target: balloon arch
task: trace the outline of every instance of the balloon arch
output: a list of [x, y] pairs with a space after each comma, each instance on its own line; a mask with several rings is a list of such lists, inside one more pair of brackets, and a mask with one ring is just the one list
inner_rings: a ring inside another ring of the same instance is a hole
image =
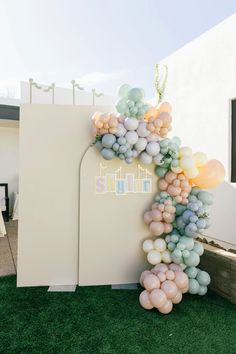
[[202, 244], [194, 239], [210, 226], [209, 208], [213, 201], [212, 194], [205, 190], [217, 186], [223, 181], [225, 173], [222, 164], [216, 160], [208, 160], [206, 155], [201, 152], [192, 152], [191, 148], [181, 146], [181, 141], [178, 137], [166, 138], [171, 128], [171, 105], [166, 102], [161, 103], [156, 107], [151, 106], [143, 101], [145, 92], [139, 88], [132, 88], [126, 83], [119, 88], [119, 100], [116, 107], [119, 114], [96, 112], [92, 118], [93, 133], [96, 138], [95, 144], [104, 159], [109, 160], [117, 157], [130, 165], [134, 158], [139, 158], [143, 164], [154, 164], [155, 172], [158, 177], [158, 190], [150, 209], [144, 213], [144, 221], [149, 228], [152, 238], [143, 241], [143, 250], [146, 254], [148, 262], [154, 267], [150, 270], [145, 270], [140, 277], [140, 283], [144, 288], [140, 295], [140, 304], [146, 309], [156, 308], [162, 313], [166, 314], [172, 311], [173, 304], [178, 304], [182, 299], [184, 293], [188, 292], [192, 294], [205, 295], [211, 278], [208, 273], [199, 269], [200, 257], [204, 251]]

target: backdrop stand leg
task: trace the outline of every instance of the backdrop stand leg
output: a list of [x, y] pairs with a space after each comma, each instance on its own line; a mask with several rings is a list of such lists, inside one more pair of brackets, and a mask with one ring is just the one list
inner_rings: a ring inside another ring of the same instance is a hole
[[112, 290], [137, 290], [138, 288], [137, 283], [131, 283], [129, 284], [115, 284], [111, 285]]
[[49, 286], [48, 291], [49, 292], [75, 292], [77, 285], [57, 285], [53, 286]]

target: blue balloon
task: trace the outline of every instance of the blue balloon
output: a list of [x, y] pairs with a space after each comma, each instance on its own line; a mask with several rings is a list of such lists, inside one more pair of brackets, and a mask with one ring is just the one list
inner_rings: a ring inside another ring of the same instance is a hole
[[101, 152], [101, 156], [102, 155], [104, 159], [109, 160], [111, 160], [115, 155], [113, 150], [107, 148], [103, 148]]
[[192, 294], [198, 294], [200, 286], [199, 285], [198, 281], [194, 279], [190, 278], [189, 281], [189, 293]]
[[198, 295], [202, 296], [206, 294], [207, 292], [207, 287], [205, 286], [200, 285], [199, 288]]
[[196, 278], [200, 285], [206, 286], [209, 285], [211, 280], [209, 274], [207, 272], [203, 271], [200, 270], [198, 273]]
[[195, 267], [199, 264], [200, 260], [200, 259], [199, 255], [195, 252], [193, 251], [189, 251], [189, 256], [190, 257], [184, 258], [184, 264], [185, 262], [186, 266], [191, 267]]
[[198, 268], [194, 267], [187, 267], [185, 270], [185, 272], [188, 276], [190, 278], [196, 278], [196, 277], [198, 273]]
[[101, 141], [97, 141], [95, 144], [95, 145], [100, 152], [103, 148], [103, 146]]
[[113, 145], [116, 141], [116, 137], [112, 134], [105, 134], [102, 139], [102, 143], [103, 147], [108, 148], [112, 148]]

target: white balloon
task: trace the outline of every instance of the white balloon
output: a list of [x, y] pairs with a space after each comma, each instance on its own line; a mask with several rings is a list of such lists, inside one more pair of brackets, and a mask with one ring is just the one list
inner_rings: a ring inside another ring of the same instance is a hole
[[148, 137], [146, 136], [150, 135], [150, 131], [146, 129], [146, 122], [141, 122], [138, 127], [137, 130], [136, 130], [139, 137]]
[[165, 263], [170, 263], [172, 262], [171, 255], [170, 251], [168, 250], [164, 250], [166, 251], [162, 252], [162, 261]]
[[132, 131], [137, 129], [139, 124], [139, 121], [135, 118], [126, 118], [124, 122], [124, 127], [128, 130]]
[[136, 144], [135, 145], [135, 149], [138, 151], [144, 151], [147, 145], [147, 139], [145, 138], [139, 138]]
[[181, 147], [179, 151], [179, 155], [182, 156], [192, 156], [192, 152], [191, 148], [187, 147]]
[[154, 248], [160, 252], [164, 252], [165, 251], [167, 246], [166, 247], [166, 243], [165, 240], [161, 238], [157, 238], [154, 242]]
[[146, 152], [142, 152], [140, 156], [140, 161], [144, 164], [151, 164], [152, 162], [152, 156], [148, 155]]
[[150, 250], [152, 251], [149, 251], [147, 255], [147, 259], [150, 264], [155, 265], [159, 264], [161, 261], [161, 253], [159, 251], [155, 250]]
[[129, 144], [132, 145], [136, 144], [138, 140], [138, 134], [134, 131], [128, 131], [125, 136], [126, 139]]
[[163, 161], [161, 160], [165, 157], [160, 153], [159, 153], [153, 158], [153, 162], [156, 164], [159, 164]]
[[134, 158], [138, 157], [138, 156], [140, 152], [136, 150], [133, 150], [133, 156]]
[[153, 241], [151, 240], [145, 240], [143, 243], [143, 250], [146, 254], [147, 253], [152, 250], [153, 250]]
[[149, 142], [147, 145], [146, 150], [149, 155], [153, 156], [157, 155], [160, 151], [160, 145], [156, 142], [152, 141], [154, 142]]
[[125, 128], [123, 124], [119, 123], [116, 128], [116, 133], [114, 134], [118, 137], [122, 137], [126, 134], [127, 130]]

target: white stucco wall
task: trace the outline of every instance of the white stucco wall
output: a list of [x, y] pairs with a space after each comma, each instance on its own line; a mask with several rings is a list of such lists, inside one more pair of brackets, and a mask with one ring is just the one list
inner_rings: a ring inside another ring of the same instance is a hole
[[203, 151], [207, 153], [209, 158], [219, 159], [225, 166], [227, 183], [223, 184], [215, 193], [217, 198], [212, 211], [213, 226], [209, 229], [208, 234], [236, 244], [235, 230], [236, 226], [236, 190], [233, 184], [229, 183], [230, 177], [230, 99], [236, 98], [236, 15], [234, 15], [163, 60], [162, 63], [167, 65], [169, 69], [169, 74], [165, 100], [170, 101], [173, 107], [173, 134], [181, 137], [183, 144], [192, 147], [194, 151]]
[[13, 201], [13, 192], [18, 191], [18, 154], [19, 146], [18, 148], [19, 140], [19, 128], [5, 127], [0, 127], [0, 183], [8, 183], [10, 202], [11, 208]]

